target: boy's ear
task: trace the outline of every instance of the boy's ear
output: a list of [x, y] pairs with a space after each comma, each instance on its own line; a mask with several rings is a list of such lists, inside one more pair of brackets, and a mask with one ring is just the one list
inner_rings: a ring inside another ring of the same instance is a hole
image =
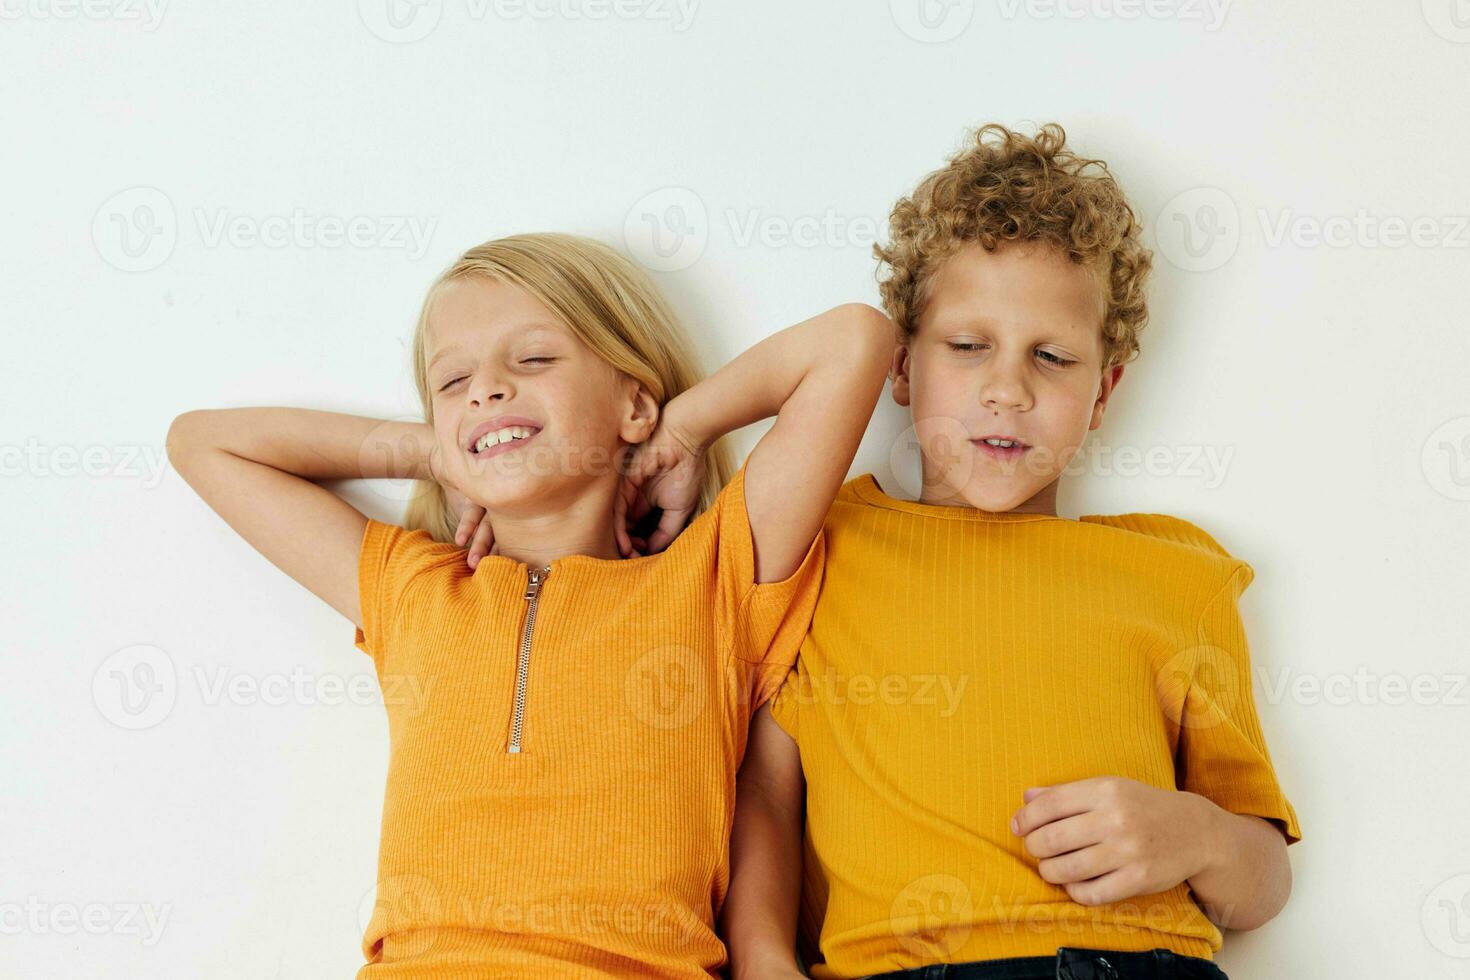
[[1120, 381], [1124, 371], [1124, 365], [1118, 364], [1102, 373], [1099, 392], [1093, 408], [1092, 417], [1089, 427], [1090, 432], [1100, 427], [1108, 401]]
[[633, 387], [630, 409], [623, 420], [620, 430], [620, 435], [624, 442], [631, 444], [640, 444], [648, 440], [657, 427], [660, 416], [660, 407], [657, 401], [643, 385], [629, 379]]
[[889, 374], [892, 383], [891, 390], [892, 397], [897, 404], [905, 407], [910, 404], [910, 396], [908, 372], [909, 368], [909, 349], [907, 345], [899, 344], [895, 346]]

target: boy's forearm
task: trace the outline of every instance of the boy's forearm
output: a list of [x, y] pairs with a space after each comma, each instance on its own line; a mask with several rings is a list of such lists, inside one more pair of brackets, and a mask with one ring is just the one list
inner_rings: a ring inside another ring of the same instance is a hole
[[313, 480], [394, 478], [433, 479], [429, 461], [434, 442], [431, 427], [426, 423], [402, 422], [330, 412], [286, 407], [253, 407], [191, 411], [177, 418], [169, 434], [171, 458], [195, 445], [215, 448]]
[[745, 980], [800, 975], [794, 951], [801, 872], [801, 815], [771, 799], [764, 791], [746, 784], [739, 789], [731, 845], [731, 886], [721, 915], [730, 951], [732, 980]]
[[750, 347], [717, 371], [666, 403], [663, 415], [700, 447], [707, 447], [724, 434], [777, 414], [806, 376], [814, 372], [851, 372], [858, 381], [867, 377], [871, 362], [890, 359], [896, 338], [892, 321], [874, 307], [856, 303], [840, 306], [782, 330]]
[[1247, 930], [1256, 928], [1273, 918], [1284, 906], [1291, 890], [1292, 879], [1285, 841], [1278, 829], [1263, 818], [1232, 813], [1199, 796], [1205, 811], [1212, 858], [1204, 870], [1188, 879], [1188, 884], [1207, 916], [1221, 929]]

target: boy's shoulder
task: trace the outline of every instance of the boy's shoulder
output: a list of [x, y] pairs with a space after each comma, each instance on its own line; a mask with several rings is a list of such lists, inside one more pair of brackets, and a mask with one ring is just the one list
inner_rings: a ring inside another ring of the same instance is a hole
[[1084, 515], [1078, 518], [1080, 522], [1102, 526], [1198, 550], [1212, 555], [1229, 559], [1235, 558], [1214, 537], [1197, 525], [1186, 519], [1167, 514], [1134, 512], [1114, 515]]
[[1224, 581], [1243, 572], [1242, 588], [1254, 578], [1254, 570], [1249, 563], [1231, 553], [1216, 538], [1193, 522], [1176, 516], [1157, 513], [1126, 513], [1111, 515], [1085, 515], [1078, 518], [1078, 524], [1116, 532], [1134, 548], [1156, 553], [1160, 557], [1166, 557], [1218, 580]]

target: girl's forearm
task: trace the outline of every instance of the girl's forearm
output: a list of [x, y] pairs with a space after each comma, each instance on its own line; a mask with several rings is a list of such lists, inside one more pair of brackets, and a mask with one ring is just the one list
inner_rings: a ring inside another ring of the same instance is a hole
[[395, 478], [434, 479], [429, 460], [434, 445], [432, 429], [427, 423], [399, 422], [325, 411], [282, 407], [252, 407], [192, 411], [179, 418], [170, 434], [171, 453], [192, 446], [208, 446], [312, 480]]
[[724, 434], [777, 414], [804, 379], [818, 372], [852, 373], [855, 390], [862, 390], [871, 359], [890, 357], [896, 334], [891, 319], [872, 306], [856, 303], [840, 306], [782, 330], [758, 342], [717, 371], [666, 403], [663, 417], [698, 446], [707, 447]]

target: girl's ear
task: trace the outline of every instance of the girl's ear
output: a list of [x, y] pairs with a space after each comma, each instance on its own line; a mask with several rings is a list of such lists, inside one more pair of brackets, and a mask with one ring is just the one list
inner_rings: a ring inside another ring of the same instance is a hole
[[891, 392], [894, 401], [901, 406], [908, 406], [910, 402], [910, 394], [908, 373], [909, 367], [909, 349], [907, 345], [901, 344], [895, 346], [889, 373], [889, 377], [892, 383]]
[[621, 426], [620, 435], [624, 442], [631, 444], [641, 444], [649, 439], [657, 427], [661, 412], [658, 402], [647, 389], [635, 381], [630, 381], [633, 387], [630, 406]]

